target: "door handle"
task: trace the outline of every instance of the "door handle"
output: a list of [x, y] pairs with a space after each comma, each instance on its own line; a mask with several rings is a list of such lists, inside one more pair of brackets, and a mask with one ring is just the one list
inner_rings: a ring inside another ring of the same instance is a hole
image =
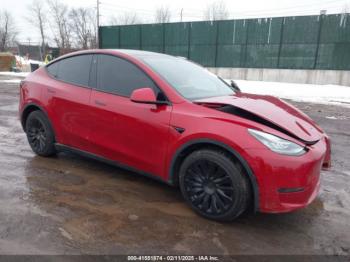
[[53, 94], [57, 92], [56, 91], [50, 88], [47, 88], [47, 90], [48, 92]]
[[95, 104], [99, 106], [106, 106], [106, 103], [102, 102], [98, 100], [95, 100]]

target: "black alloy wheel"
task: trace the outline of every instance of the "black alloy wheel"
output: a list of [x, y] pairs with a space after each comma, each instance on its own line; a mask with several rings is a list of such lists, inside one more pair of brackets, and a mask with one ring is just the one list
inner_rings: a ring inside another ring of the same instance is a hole
[[219, 215], [224, 213], [232, 206], [234, 197], [232, 181], [229, 175], [217, 164], [211, 161], [205, 160], [200, 160], [193, 163], [187, 170], [185, 177], [186, 191], [192, 204], [202, 211], [210, 214]]
[[185, 158], [180, 168], [179, 174], [180, 188], [185, 199], [195, 212], [207, 218], [219, 221], [231, 221], [243, 213], [249, 207], [251, 196], [251, 190], [248, 178], [240, 164], [236, 162], [225, 152], [219, 150], [207, 149], [202, 149], [192, 153]]
[[47, 137], [45, 129], [43, 123], [38, 119], [33, 119], [31, 123], [30, 127], [27, 131], [28, 138], [29, 142], [32, 147], [34, 151], [36, 151], [40, 152], [44, 150]]
[[54, 134], [50, 123], [43, 112], [39, 111], [34, 111], [30, 113], [26, 121], [26, 128], [25, 128], [27, 136], [28, 141], [33, 151], [37, 154], [41, 156], [50, 156], [56, 153], [54, 143], [55, 139], [54, 138]]

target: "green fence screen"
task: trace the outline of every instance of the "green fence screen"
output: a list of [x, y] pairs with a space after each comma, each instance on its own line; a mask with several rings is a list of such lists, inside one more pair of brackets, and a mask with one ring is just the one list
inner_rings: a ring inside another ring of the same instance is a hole
[[185, 57], [196, 62], [208, 67], [274, 68], [297, 69], [317, 69], [350, 70], [350, 14], [337, 14], [332, 15], [304, 16], [233, 20], [174, 23], [115, 26], [103, 26], [99, 28], [99, 38], [100, 48], [113, 48], [145, 50]]

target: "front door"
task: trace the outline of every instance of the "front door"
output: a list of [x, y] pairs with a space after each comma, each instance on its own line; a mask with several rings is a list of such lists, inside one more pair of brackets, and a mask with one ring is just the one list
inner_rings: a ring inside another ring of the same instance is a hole
[[109, 55], [96, 55], [97, 59], [97, 74], [96, 89], [92, 91], [90, 100], [91, 108], [93, 106], [91, 124], [92, 122], [91, 140], [94, 152], [107, 158], [148, 173], [160, 176], [163, 172], [166, 151], [168, 143], [169, 131], [169, 125], [172, 108], [170, 105], [155, 105], [134, 103], [129, 98], [133, 90], [146, 87], [151, 87], [160, 98], [162, 93], [152, 80], [140, 69], [130, 62], [118, 57]]

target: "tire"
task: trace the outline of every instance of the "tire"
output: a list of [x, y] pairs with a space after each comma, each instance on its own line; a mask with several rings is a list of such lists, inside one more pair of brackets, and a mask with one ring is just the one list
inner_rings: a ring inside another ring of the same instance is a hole
[[26, 121], [26, 131], [28, 142], [34, 153], [38, 154], [37, 155], [46, 157], [54, 155], [56, 152], [54, 142], [55, 144], [55, 139], [53, 130], [49, 121], [43, 112], [39, 111], [34, 111], [30, 113]]
[[251, 196], [251, 191], [250, 184], [247, 177], [244, 173], [240, 164], [233, 161], [227, 153], [217, 150], [203, 149], [194, 152], [185, 158], [179, 170], [179, 177], [181, 192], [186, 201], [196, 213], [206, 218], [218, 221], [232, 221], [243, 213], [249, 207]]

